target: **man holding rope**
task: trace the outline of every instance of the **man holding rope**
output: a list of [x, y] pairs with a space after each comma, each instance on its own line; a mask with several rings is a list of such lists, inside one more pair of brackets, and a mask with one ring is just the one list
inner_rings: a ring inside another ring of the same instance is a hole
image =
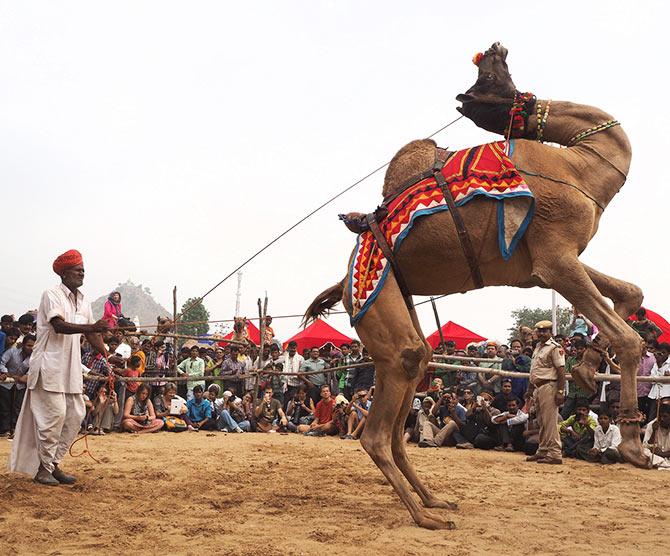
[[85, 414], [85, 406], [83, 398], [83, 380], [80, 345], [80, 335], [84, 334], [93, 348], [107, 358], [107, 352], [100, 333], [108, 330], [108, 324], [102, 320], [95, 322], [90, 305], [79, 290], [84, 281], [84, 269], [82, 255], [77, 250], [70, 250], [58, 257], [53, 264], [53, 271], [60, 276], [62, 283], [45, 291], [42, 295], [37, 317], [37, 341], [34, 348], [27, 377], [27, 391], [17, 425], [9, 466], [10, 471], [34, 475], [35, 481], [45, 485], [73, 484], [76, 479], [60, 470], [59, 465], [75, 438]]

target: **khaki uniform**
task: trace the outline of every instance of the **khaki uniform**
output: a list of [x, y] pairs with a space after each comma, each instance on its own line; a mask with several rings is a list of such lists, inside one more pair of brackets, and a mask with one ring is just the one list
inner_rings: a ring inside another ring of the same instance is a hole
[[530, 373], [530, 381], [535, 387], [533, 394], [533, 399], [538, 422], [540, 428], [539, 435], [539, 444], [537, 455], [554, 459], [562, 459], [560, 436], [558, 426], [558, 408], [555, 402], [556, 391], [565, 385], [558, 385], [558, 369], [565, 366], [565, 356], [563, 348], [552, 337], [543, 344], [537, 344], [532, 357]]

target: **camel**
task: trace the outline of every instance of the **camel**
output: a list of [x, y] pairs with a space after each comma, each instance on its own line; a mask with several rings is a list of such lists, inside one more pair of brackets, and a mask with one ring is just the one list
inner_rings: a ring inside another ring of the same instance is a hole
[[[478, 78], [474, 86], [456, 99], [463, 103], [459, 110], [481, 128], [516, 138], [512, 159], [535, 197], [536, 210], [528, 229], [509, 261], [502, 260], [495, 229], [496, 202], [479, 197], [460, 208], [476, 257], [484, 286], [539, 287], [556, 290], [599, 327], [617, 353], [621, 367], [621, 454], [627, 461], [642, 467], [650, 466], [641, 446], [636, 393], [636, 373], [641, 355], [641, 339], [624, 320], [640, 306], [643, 296], [640, 287], [604, 274], [583, 264], [578, 258], [596, 232], [602, 212], [625, 182], [631, 158], [630, 143], [620, 125], [611, 124], [612, 117], [598, 108], [567, 102], [552, 101], [532, 100], [526, 103], [528, 119], [511, 122], [510, 111], [519, 94], [506, 65], [507, 50], [497, 43], [474, 60], [478, 67]], [[422, 379], [432, 354], [411, 304], [405, 301], [395, 271], [390, 272], [376, 299], [355, 328], [375, 362], [377, 372], [375, 400], [361, 442], [419, 526], [433, 529], [452, 528], [455, 524], [428, 509], [435, 508], [456, 509], [454, 503], [438, 499], [420, 480], [406, 454], [402, 431], [418, 383]], [[475, 290], [475, 279], [469, 268], [451, 215], [445, 211], [419, 218], [394, 255], [410, 294], [429, 296]], [[399, 190], [403, 183], [432, 166], [436, 157], [436, 144], [431, 140], [416, 140], [403, 147], [392, 160], [385, 176], [383, 191], [385, 199]], [[349, 311], [348, 289], [343, 287], [347, 278], [318, 295], [304, 314], [307, 321], [325, 313], [341, 300]], [[559, 148], [539, 142], [537, 137], [567, 147]], [[423, 508], [412, 495], [405, 478], [421, 500]], [[604, 298], [613, 300], [613, 310]]]
[[249, 320], [245, 317], [238, 317], [234, 317], [233, 331], [233, 335], [232, 339], [236, 342], [247, 344], [251, 343], [249, 336], [248, 328]]

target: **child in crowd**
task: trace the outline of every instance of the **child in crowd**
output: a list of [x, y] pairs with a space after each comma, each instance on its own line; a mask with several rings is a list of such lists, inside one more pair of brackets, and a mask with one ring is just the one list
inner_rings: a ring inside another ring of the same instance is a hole
[[619, 463], [622, 459], [618, 451], [618, 447], [621, 442], [621, 435], [618, 426], [612, 423], [609, 413], [602, 411], [598, 417], [598, 425], [594, 432], [594, 445], [588, 452], [587, 457], [588, 461], [605, 464]]

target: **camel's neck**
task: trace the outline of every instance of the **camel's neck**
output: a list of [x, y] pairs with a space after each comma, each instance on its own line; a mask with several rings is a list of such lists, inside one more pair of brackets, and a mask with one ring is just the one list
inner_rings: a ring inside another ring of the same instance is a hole
[[[585, 180], [590, 192], [606, 207], [625, 181], [629, 168], [631, 157], [631, 148], [627, 137], [621, 126], [617, 125], [587, 136], [575, 142], [574, 138], [581, 133], [614, 120], [611, 116], [598, 108], [561, 101], [552, 101], [549, 105], [549, 111], [542, 130], [542, 140], [567, 146], [577, 165], [576, 169]], [[529, 117], [527, 139], [536, 139], [538, 127], [538, 110], [543, 119], [548, 104], [547, 100], [538, 100], [535, 113]]]

